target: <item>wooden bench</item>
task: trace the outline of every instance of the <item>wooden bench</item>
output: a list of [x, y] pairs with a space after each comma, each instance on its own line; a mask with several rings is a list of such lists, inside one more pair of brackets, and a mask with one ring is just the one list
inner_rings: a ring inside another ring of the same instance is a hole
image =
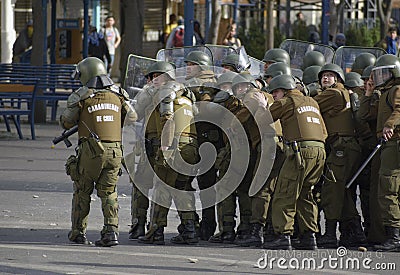
[[13, 121], [18, 133], [19, 138], [23, 139], [21, 128], [20, 117], [26, 115], [30, 123], [31, 132], [31, 136], [34, 141], [36, 139], [34, 125], [34, 114], [38, 80], [34, 78], [4, 77], [0, 78], [0, 114], [3, 118], [8, 132], [11, 132], [9, 121], [10, 119]]
[[36, 100], [45, 100], [50, 107], [51, 105], [51, 119], [52, 121], [56, 120], [58, 101], [63, 100], [67, 100], [69, 95], [74, 91], [78, 89], [82, 86], [79, 80], [73, 80], [71, 76], [75, 69], [75, 65], [71, 64], [46, 64], [42, 66], [34, 66], [29, 64], [19, 63], [0, 63], [0, 77], [33, 77], [38, 79], [38, 93], [36, 96]]

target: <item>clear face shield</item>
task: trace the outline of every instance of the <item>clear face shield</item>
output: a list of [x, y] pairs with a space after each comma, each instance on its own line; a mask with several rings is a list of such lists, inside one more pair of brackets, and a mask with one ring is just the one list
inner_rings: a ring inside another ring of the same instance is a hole
[[391, 71], [397, 67], [394, 65], [390, 65], [386, 66], [383, 66], [377, 67], [372, 70], [372, 76], [374, 83], [376, 87], [384, 85], [389, 80], [393, 78], [393, 75]]

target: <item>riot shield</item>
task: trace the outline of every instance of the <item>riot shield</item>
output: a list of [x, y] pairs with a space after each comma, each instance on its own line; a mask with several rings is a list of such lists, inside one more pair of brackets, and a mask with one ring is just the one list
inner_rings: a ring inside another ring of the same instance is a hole
[[220, 45], [207, 44], [205, 45], [212, 53], [214, 66], [216, 66], [220, 67], [223, 59], [229, 54], [233, 53], [237, 53], [237, 51], [232, 47]]
[[151, 65], [158, 60], [141, 56], [130, 54], [128, 58], [126, 73], [124, 81], [124, 89], [128, 92], [129, 96], [133, 99], [136, 95], [143, 87], [147, 82], [145, 76], [150, 65]]
[[326, 63], [332, 63], [335, 52], [333, 48], [324, 44], [314, 43], [292, 39], [287, 39], [280, 44], [280, 48], [288, 52], [290, 59], [290, 63], [291, 68], [296, 69], [302, 69], [303, 59], [306, 53], [312, 51], [316, 51], [320, 52], [324, 55]]
[[176, 67], [176, 68], [180, 68], [185, 66], [185, 62], [184, 61], [187, 54], [193, 51], [199, 51], [204, 52], [210, 56], [213, 61], [213, 55], [209, 48], [205, 46], [201, 45], [197, 46], [191, 46], [172, 48], [162, 49], [157, 52], [156, 59], [173, 63]]
[[362, 53], [371, 53], [377, 58], [382, 55], [387, 53], [384, 49], [376, 47], [365, 47], [345, 46], [341, 46], [336, 50], [332, 63], [339, 65], [343, 70], [345, 73], [351, 71], [351, 68], [357, 56]]

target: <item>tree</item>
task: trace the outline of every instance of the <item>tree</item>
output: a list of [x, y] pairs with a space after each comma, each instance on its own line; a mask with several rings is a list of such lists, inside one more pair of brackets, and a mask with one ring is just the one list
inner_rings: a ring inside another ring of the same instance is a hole
[[[121, 47], [121, 57], [120, 61], [121, 79], [125, 78], [126, 71], [126, 67], [129, 54], [142, 55], [143, 51], [143, 38], [142, 40], [144, 29], [144, 0], [131, 1], [129, 0], [122, 0], [121, 3], [122, 16], [121, 29], [122, 36]], [[122, 87], [124, 84], [122, 82]]]
[[206, 39], [206, 43], [213, 44], [217, 44], [218, 35], [220, 22], [221, 16], [221, 5], [216, 3], [219, 1], [211, 1], [212, 5], [211, 6], [212, 11], [212, 15], [210, 27], [207, 38]]
[[393, 1], [391, 0], [377, 0], [378, 13], [381, 24], [380, 25], [380, 30], [381, 40], [385, 37], [389, 27], [390, 23], [391, 13], [392, 15]]

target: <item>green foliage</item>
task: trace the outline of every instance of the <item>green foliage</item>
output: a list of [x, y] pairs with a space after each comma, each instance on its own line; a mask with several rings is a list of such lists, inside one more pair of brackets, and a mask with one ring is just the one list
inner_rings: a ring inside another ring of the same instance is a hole
[[284, 33], [280, 31], [279, 27], [275, 27], [274, 30], [274, 46], [275, 48], [279, 48], [280, 45], [286, 38]]
[[244, 46], [245, 46], [247, 54], [255, 58], [262, 60], [263, 57], [265, 52], [265, 42], [266, 44], [265, 36], [260, 27], [258, 23], [254, 20], [252, 20], [249, 27], [247, 31], [245, 32], [241, 29], [240, 28], [238, 36]]
[[364, 25], [351, 24], [345, 33], [346, 37], [346, 45], [351, 46], [373, 47], [380, 39], [380, 31], [379, 26], [369, 29]]

